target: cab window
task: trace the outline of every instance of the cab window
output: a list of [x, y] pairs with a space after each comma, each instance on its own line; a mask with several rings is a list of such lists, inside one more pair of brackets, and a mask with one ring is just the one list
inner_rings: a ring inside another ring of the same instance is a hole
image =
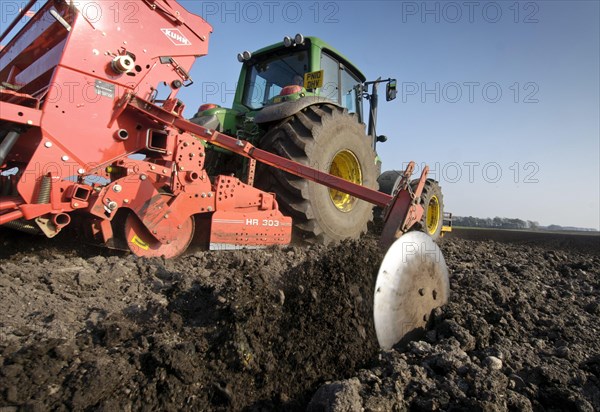
[[349, 112], [354, 113], [357, 111], [356, 87], [361, 81], [345, 67], [345, 66], [332, 56], [322, 51], [321, 58], [321, 69], [324, 70], [324, 80], [322, 89], [320, 91], [320, 96], [325, 97], [346, 108]]
[[325, 53], [321, 53], [321, 68], [324, 72], [323, 77], [323, 86], [320, 91], [320, 96], [327, 98], [339, 104], [339, 91], [338, 87], [339, 83], [339, 63], [331, 57]]
[[341, 100], [341, 105], [346, 108], [347, 108], [349, 112], [354, 113], [357, 111], [356, 104], [357, 104], [356, 93], [356, 86], [361, 82], [342, 65], [340, 69], [341, 75], [341, 84], [340, 88]]

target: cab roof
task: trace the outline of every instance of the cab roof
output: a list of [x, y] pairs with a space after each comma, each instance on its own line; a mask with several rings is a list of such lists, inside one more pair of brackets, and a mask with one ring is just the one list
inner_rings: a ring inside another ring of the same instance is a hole
[[[355, 66], [349, 59], [329, 44], [321, 39], [313, 36], [309, 36], [304, 39], [309, 45], [309, 47], [316, 47], [327, 51], [336, 57], [347, 67], [358, 76], [361, 82], [366, 81], [366, 78], [362, 71]], [[253, 55], [258, 57], [262, 55], [267, 55], [276, 50], [287, 49], [282, 41], [277, 43], [264, 47], [254, 52]]]

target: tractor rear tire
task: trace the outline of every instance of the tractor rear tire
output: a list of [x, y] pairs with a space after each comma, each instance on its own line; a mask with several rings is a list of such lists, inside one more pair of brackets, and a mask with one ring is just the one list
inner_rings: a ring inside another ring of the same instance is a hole
[[402, 176], [402, 172], [398, 170], [390, 170], [382, 173], [377, 179], [379, 187], [379, 191], [386, 194], [391, 195], [394, 188], [396, 182], [399, 177]]
[[[365, 125], [358, 122], [356, 115], [348, 113], [346, 109], [327, 104], [308, 107], [272, 127], [261, 140], [259, 148], [376, 190], [378, 169], [376, 154], [372, 148], [370, 139], [365, 133]], [[328, 243], [350, 238], [357, 238], [367, 230], [367, 223], [373, 219], [373, 205], [351, 196], [331, 189], [321, 184], [306, 180], [274, 168], [258, 164], [256, 172], [256, 187], [275, 194], [282, 212], [292, 218], [294, 223], [294, 240], [307, 243]]]

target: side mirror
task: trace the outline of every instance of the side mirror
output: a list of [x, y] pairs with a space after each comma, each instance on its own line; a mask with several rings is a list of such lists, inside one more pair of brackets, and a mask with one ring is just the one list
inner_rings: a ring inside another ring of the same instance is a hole
[[386, 86], [386, 99], [387, 101], [391, 101], [395, 99], [397, 95], [397, 83], [395, 79], [393, 79], [388, 82]]

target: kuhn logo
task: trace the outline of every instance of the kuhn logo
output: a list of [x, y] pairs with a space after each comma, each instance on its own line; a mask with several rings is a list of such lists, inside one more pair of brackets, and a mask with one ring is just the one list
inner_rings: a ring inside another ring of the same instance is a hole
[[188, 46], [192, 44], [179, 30], [180, 29], [161, 29], [162, 32], [177, 46]]

